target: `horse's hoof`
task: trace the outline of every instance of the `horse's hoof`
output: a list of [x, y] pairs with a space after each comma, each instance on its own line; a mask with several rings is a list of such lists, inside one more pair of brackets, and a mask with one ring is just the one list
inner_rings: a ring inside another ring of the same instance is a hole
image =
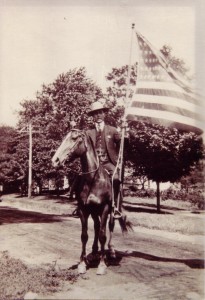
[[98, 268], [96, 274], [99, 275], [105, 275], [106, 273], [107, 266], [106, 265], [104, 262], [101, 262], [98, 266]]
[[109, 258], [113, 259], [117, 258], [116, 257], [115, 249], [113, 245], [111, 245], [113, 246], [109, 245], [109, 253], [108, 251]]
[[82, 262], [80, 262], [78, 266], [78, 274], [85, 274], [86, 272], [86, 265], [84, 261]]
[[109, 255], [111, 259], [115, 259], [116, 258], [116, 254], [115, 251], [111, 251], [110, 253], [109, 251]]

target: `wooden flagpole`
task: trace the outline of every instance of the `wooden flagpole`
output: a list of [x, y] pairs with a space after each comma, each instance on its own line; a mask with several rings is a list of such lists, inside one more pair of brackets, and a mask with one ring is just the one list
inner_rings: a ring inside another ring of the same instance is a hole
[[[116, 172], [119, 171], [119, 175], [120, 183], [121, 186], [120, 191], [122, 191], [123, 177], [123, 164], [124, 144], [125, 135], [126, 127], [125, 125], [126, 121], [126, 106], [128, 105], [129, 91], [130, 83], [131, 71], [131, 67], [132, 47], [133, 33], [135, 26], [134, 22], [132, 25], [131, 40], [129, 58], [128, 71], [127, 78], [126, 89], [125, 108], [124, 114], [122, 120], [122, 128], [121, 139], [120, 148], [119, 152], [118, 159], [115, 171], [113, 175], [112, 181], [113, 183], [113, 179]], [[116, 205], [118, 212], [120, 211], [120, 197], [121, 197], [120, 193], [119, 193]], [[113, 207], [115, 207], [114, 198], [114, 191], [113, 194]]]
[[127, 76], [126, 91], [125, 105], [125, 109], [124, 114], [122, 120], [122, 135], [120, 151], [119, 156], [121, 157], [120, 160], [121, 165], [120, 166], [120, 178], [122, 181], [122, 174], [123, 170], [122, 166], [123, 162], [124, 144], [125, 132], [126, 128], [125, 124], [126, 120], [126, 109], [129, 103], [129, 91], [130, 85], [131, 73], [131, 69], [132, 51], [132, 47], [133, 33], [135, 26], [134, 22], [132, 25], [131, 38], [130, 50], [129, 57], [128, 72]]

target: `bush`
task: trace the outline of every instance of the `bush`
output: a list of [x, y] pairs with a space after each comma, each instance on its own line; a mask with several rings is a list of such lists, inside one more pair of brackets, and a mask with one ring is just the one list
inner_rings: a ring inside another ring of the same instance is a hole
[[197, 190], [187, 191], [185, 189], [177, 190], [170, 188], [162, 192], [161, 193], [161, 199], [164, 200], [170, 199], [174, 200], [178, 200], [187, 201], [191, 203], [200, 209], [204, 209], [205, 207], [204, 198], [204, 194], [201, 190]]
[[157, 195], [156, 194], [155, 190], [151, 189], [137, 189], [137, 187], [133, 186], [129, 186], [129, 188], [124, 190], [124, 196], [133, 196], [141, 198], [153, 198]]
[[[177, 190], [172, 188], [168, 188], [167, 190], [161, 191], [161, 200], [169, 200], [167, 199], [174, 200], [178, 200], [190, 202], [193, 205], [199, 209], [205, 209], [205, 196], [203, 191], [198, 189], [192, 189], [191, 191], [187, 191], [184, 189]], [[156, 197], [156, 190], [152, 189], [139, 189], [135, 186], [132, 185], [127, 188], [124, 189], [123, 194], [125, 197], [128, 196], [142, 198], [152, 198]]]
[[136, 186], [132, 185], [130, 187], [129, 185], [129, 190], [133, 192], [136, 192], [138, 189]]

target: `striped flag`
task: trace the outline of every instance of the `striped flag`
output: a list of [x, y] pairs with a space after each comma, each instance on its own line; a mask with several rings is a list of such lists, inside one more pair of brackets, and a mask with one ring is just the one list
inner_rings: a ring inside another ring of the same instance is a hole
[[127, 120], [137, 120], [159, 124], [165, 126], [173, 127], [187, 131], [192, 131], [199, 134], [203, 133], [203, 125], [204, 127], [202, 112], [201, 101], [200, 97], [196, 95], [186, 82], [169, 66], [165, 58], [161, 52], [156, 50], [142, 35], [136, 32], [139, 48], [139, 57], [137, 75], [137, 87], [127, 111]]

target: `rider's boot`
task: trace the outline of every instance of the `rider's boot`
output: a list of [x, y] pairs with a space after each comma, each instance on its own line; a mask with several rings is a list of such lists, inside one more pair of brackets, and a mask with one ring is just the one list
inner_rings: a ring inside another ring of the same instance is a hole
[[116, 206], [114, 206], [114, 210], [113, 215], [114, 219], [118, 219], [122, 217], [122, 213], [120, 212]]
[[119, 189], [119, 185], [116, 190], [114, 192], [115, 196], [114, 194], [114, 201], [113, 216], [116, 219], [118, 219], [122, 217], [121, 208], [121, 198], [120, 200], [121, 195]]
[[113, 186], [114, 197], [113, 206], [113, 217], [114, 219], [118, 219], [122, 217], [121, 208], [121, 200], [123, 199], [119, 198], [122, 196], [120, 192], [120, 181], [118, 177], [116, 178], [114, 178], [112, 182]]

